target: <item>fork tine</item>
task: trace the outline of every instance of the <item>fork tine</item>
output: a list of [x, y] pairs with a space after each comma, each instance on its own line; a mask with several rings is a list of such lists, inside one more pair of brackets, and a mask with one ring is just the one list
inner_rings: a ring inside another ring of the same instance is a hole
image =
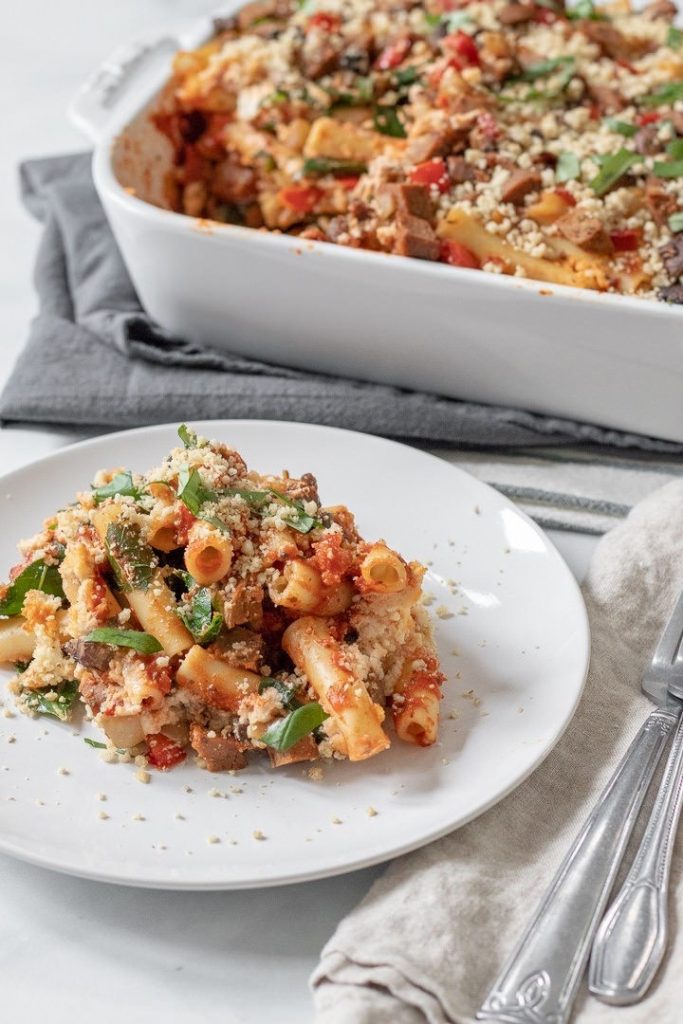
[[662, 665], [673, 665], [680, 648], [683, 637], [683, 591], [678, 599], [659, 641], [652, 660], [653, 666]]

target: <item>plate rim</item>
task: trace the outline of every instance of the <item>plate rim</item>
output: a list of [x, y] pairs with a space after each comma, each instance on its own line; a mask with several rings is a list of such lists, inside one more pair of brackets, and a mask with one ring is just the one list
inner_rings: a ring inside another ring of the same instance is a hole
[[[580, 586], [563, 557], [547, 533], [525, 512], [495, 488], [459, 467], [420, 447], [376, 434], [302, 421], [254, 418], [229, 419], [192, 420], [192, 426], [200, 431], [229, 427], [263, 427], [275, 429], [282, 426], [304, 432], [347, 435], [418, 452], [422, 457], [467, 479], [486, 492], [492, 492], [501, 506], [511, 509], [526, 523], [543, 542], [545, 554], [552, 557], [576, 606], [577, 622], [573, 628], [580, 630], [579, 640], [583, 653], [580, 681], [573, 701], [562, 722], [526, 768], [514, 775], [510, 782], [470, 813], [465, 815], [455, 823], [437, 827], [419, 837], [393, 846], [390, 853], [361, 856], [342, 866], [288, 872], [261, 880], [220, 880], [208, 881], [137, 876], [132, 878], [87, 868], [72, 867], [16, 846], [0, 832], [0, 853], [41, 868], [74, 877], [117, 885], [166, 891], [232, 891], [278, 887], [337, 877], [373, 866], [390, 862], [455, 832], [491, 809], [524, 783], [552, 752], [573, 720], [584, 691], [591, 660], [591, 633], [587, 609]], [[106, 432], [65, 445], [0, 475], [0, 488], [31, 469], [69, 457], [72, 453], [97, 447], [103, 442], [142, 433], [151, 434], [177, 430], [178, 422], [171, 421]]]

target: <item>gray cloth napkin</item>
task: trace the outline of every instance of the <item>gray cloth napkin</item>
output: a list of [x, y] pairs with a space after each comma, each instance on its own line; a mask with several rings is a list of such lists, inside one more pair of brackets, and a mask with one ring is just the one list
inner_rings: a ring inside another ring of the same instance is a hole
[[[683, 584], [683, 481], [674, 481], [650, 496], [635, 508], [626, 521], [603, 537], [595, 552], [584, 589], [592, 633], [591, 670], [577, 714], [554, 751], [534, 774], [502, 803], [454, 834], [394, 862], [328, 942], [312, 980], [319, 1024], [470, 1024], [567, 850], [625, 750], [653, 705], [639, 692], [642, 673]], [[583, 989], [577, 1004], [576, 1024], [597, 1024], [618, 1019], [619, 1024], [678, 1024], [683, 1004], [683, 843], [679, 840], [672, 871], [671, 908], [672, 934], [665, 963], [647, 999], [638, 1006], [615, 1010], [596, 1001]]]
[[34, 275], [41, 305], [25, 348], [0, 399], [0, 418], [6, 422], [16, 421], [118, 427], [195, 418], [248, 417], [310, 421], [414, 440], [475, 446], [592, 443], [670, 453], [683, 452], [683, 446], [517, 410], [497, 408], [295, 370], [216, 351], [203, 350], [186, 340], [170, 337], [143, 312], [126, 271], [93, 186], [87, 153], [30, 161], [21, 167], [22, 196], [31, 213], [46, 225]]

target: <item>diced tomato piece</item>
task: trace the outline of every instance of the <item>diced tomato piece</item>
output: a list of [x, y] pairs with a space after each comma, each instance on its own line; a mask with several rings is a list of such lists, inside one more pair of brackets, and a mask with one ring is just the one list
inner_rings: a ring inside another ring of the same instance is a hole
[[635, 251], [640, 247], [641, 241], [641, 235], [640, 231], [633, 229], [624, 229], [614, 231], [610, 233], [610, 238], [616, 252], [630, 252]]
[[180, 546], [186, 546], [188, 542], [188, 535], [191, 528], [197, 519], [184, 504], [180, 503], [180, 506], [174, 518], [174, 522], [176, 533], [176, 539]]
[[351, 176], [337, 177], [336, 182], [344, 188], [349, 190], [355, 187], [359, 180], [360, 175]]
[[307, 213], [311, 212], [324, 193], [321, 189], [315, 186], [310, 186], [302, 185], [300, 186], [290, 186], [282, 188], [279, 193], [279, 199], [282, 204], [299, 213]]
[[204, 161], [196, 148], [192, 146], [187, 146], [185, 152], [185, 157], [183, 163], [183, 177], [186, 184], [199, 180], [203, 177], [204, 169]]
[[445, 240], [441, 242], [440, 260], [452, 266], [462, 267], [474, 269], [480, 269], [481, 265], [479, 260], [476, 255], [464, 246], [457, 242], [452, 240]]
[[479, 51], [472, 37], [460, 30], [445, 37], [442, 41], [443, 48], [453, 55], [455, 59], [461, 62], [461, 67], [474, 66], [479, 66], [480, 62]]
[[337, 30], [340, 26], [341, 22], [341, 18], [337, 15], [333, 13], [321, 11], [314, 14], [310, 17], [307, 23], [307, 28], [319, 28], [327, 32], [331, 33]]
[[559, 187], [554, 190], [555, 194], [559, 196], [566, 204], [572, 207], [576, 205], [576, 200], [572, 194], [566, 188]]
[[408, 37], [404, 37], [390, 44], [380, 53], [375, 62], [375, 67], [377, 70], [384, 71], [392, 70], [402, 63], [412, 47], [412, 42]]
[[589, 116], [590, 120], [595, 121], [600, 120], [602, 116], [601, 109], [597, 102], [592, 102], [589, 107]]
[[409, 179], [412, 184], [430, 186], [436, 186], [440, 192], [447, 192], [450, 186], [450, 182], [445, 162], [443, 159], [436, 158], [426, 161], [417, 165], [409, 174]]
[[634, 119], [639, 126], [646, 126], [657, 122], [661, 120], [662, 114], [656, 111], [648, 111], [636, 115]]
[[551, 24], [558, 20], [558, 15], [554, 11], [540, 6], [534, 8], [532, 16], [532, 20], [537, 23], [547, 24]]
[[181, 746], [162, 733], [147, 736], [148, 751], [147, 756], [149, 763], [160, 770], [165, 771], [183, 762], [186, 757], [186, 752]]

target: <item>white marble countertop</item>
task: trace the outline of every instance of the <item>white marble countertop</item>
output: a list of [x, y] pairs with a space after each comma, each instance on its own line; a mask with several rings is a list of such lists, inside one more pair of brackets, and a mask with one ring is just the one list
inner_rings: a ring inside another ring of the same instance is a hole
[[[4, 1018], [26, 1021], [48, 1017], [53, 1024], [93, 1017], [104, 1024], [147, 1022], [154, 1018], [187, 1024], [256, 1024], [270, 1018], [282, 1024], [303, 1024], [313, 1016], [306, 982], [320, 950], [342, 916], [363, 896], [380, 867], [334, 879], [271, 890], [231, 893], [187, 893], [134, 890], [64, 877], [0, 856], [0, 969]], [[204, 0], [119, 0], [114, 4], [87, 4], [80, 0], [25, 0], [3, 18], [4, 43], [0, 74], [0, 94], [18, 98], [3, 111], [3, 156], [0, 168], [0, 299], [3, 327], [0, 387], [24, 339], [35, 304], [30, 280], [39, 230], [18, 203], [15, 165], [23, 158], [86, 148], [83, 140], [65, 119], [65, 106], [85, 75], [118, 45], [173, 21], [216, 7]], [[85, 434], [81, 432], [14, 428], [0, 432], [0, 472], [6, 472]], [[581, 577], [593, 545], [588, 538], [563, 533], [553, 537], [575, 573]]]

